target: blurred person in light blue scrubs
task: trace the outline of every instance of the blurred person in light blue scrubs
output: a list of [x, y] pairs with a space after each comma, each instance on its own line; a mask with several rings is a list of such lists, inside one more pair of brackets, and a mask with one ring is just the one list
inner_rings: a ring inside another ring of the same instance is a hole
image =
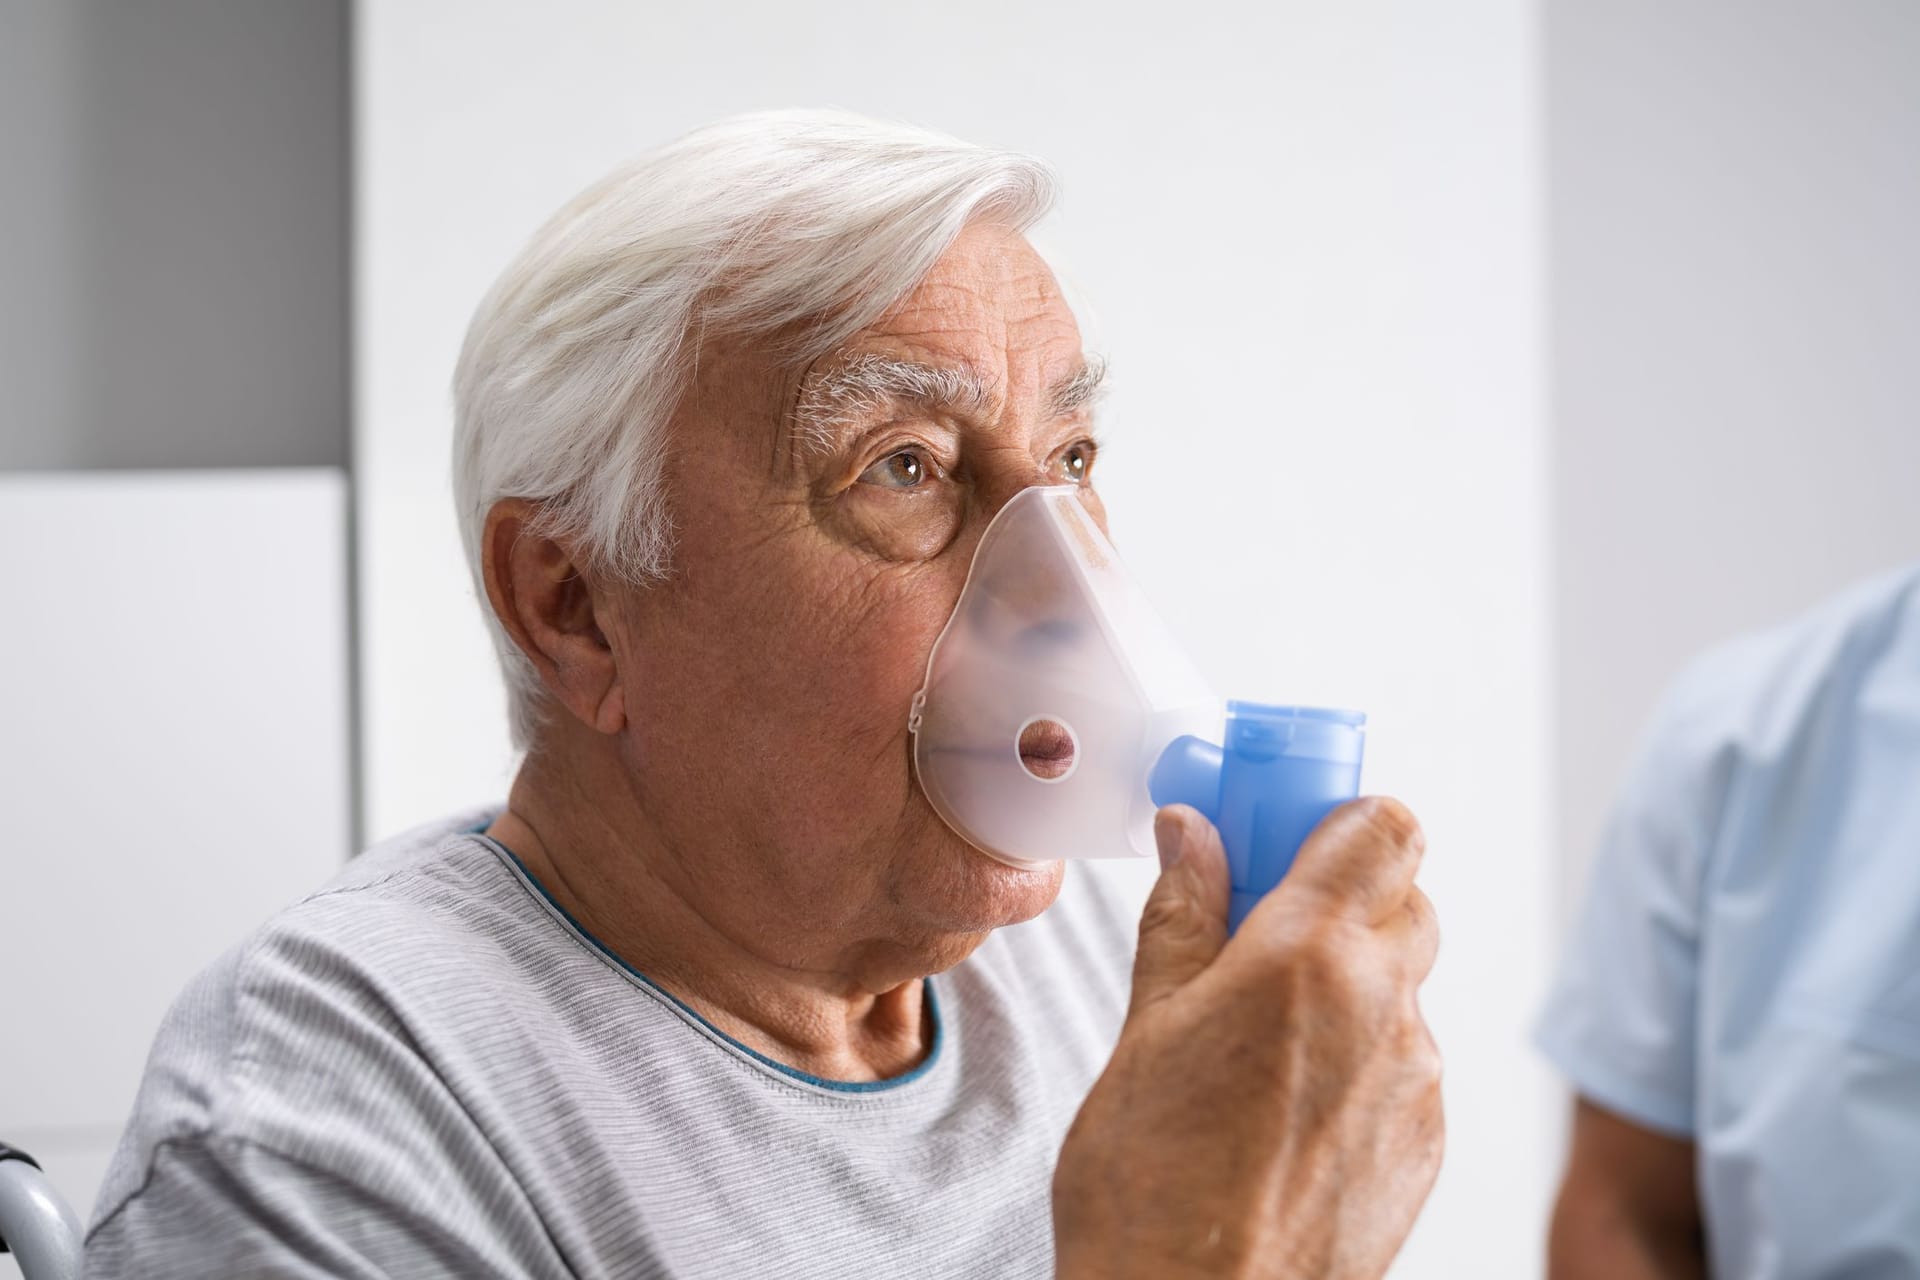
[[1603, 840], [1580, 922], [1537, 1038], [1577, 1091], [1569, 1162], [1552, 1225], [1552, 1277], [1920, 1277], [1920, 565], [1860, 586], [1785, 627], [1736, 642], [1696, 662], [1674, 685], [1652, 724]]

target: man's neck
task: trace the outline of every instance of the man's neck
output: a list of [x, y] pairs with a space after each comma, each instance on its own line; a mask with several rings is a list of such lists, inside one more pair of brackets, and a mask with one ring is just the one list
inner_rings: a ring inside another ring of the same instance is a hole
[[[606, 813], [603, 789], [568, 784], [579, 775], [530, 759], [514, 782], [508, 808], [486, 832], [514, 853], [545, 890], [600, 943], [723, 1032], [769, 1058], [825, 1080], [872, 1081], [899, 1075], [919, 1064], [931, 1049], [932, 1030], [920, 979], [872, 989], [849, 970], [848, 957], [823, 957], [818, 968], [781, 963], [734, 939], [702, 915], [653, 864], [661, 848], [641, 813]], [[576, 791], [598, 792], [599, 804]]]

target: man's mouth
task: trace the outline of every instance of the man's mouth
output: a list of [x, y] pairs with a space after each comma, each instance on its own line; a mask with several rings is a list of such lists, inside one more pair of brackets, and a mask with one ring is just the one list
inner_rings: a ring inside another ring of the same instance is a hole
[[1072, 770], [1076, 754], [1076, 745], [1070, 730], [1058, 721], [1037, 718], [1022, 729], [1018, 741], [1018, 750], [1022, 765], [1033, 776], [1042, 780], [1058, 780]]

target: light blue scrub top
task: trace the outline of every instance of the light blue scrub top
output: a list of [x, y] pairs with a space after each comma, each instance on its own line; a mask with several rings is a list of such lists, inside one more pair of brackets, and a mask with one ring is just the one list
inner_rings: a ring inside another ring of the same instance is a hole
[[1920, 1277], [1920, 566], [1866, 584], [1786, 627], [1736, 643], [1693, 664], [1669, 694], [1648, 734], [1604, 837], [1580, 922], [1537, 1035], [1540, 1046], [1585, 1098], [1646, 1128], [1693, 1139], [1714, 1273], [1742, 1277]]

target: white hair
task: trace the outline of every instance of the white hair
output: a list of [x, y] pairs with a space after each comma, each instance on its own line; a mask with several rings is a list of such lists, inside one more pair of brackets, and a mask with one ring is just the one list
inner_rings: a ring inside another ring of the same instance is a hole
[[529, 746], [543, 703], [538, 676], [486, 604], [481, 541], [488, 511], [500, 498], [519, 497], [538, 501], [537, 531], [570, 542], [588, 565], [639, 585], [670, 570], [673, 524], [662, 480], [665, 429], [687, 384], [696, 347], [706, 337], [761, 337], [780, 343], [779, 357], [803, 364], [833, 350], [911, 291], [970, 222], [987, 219], [1024, 231], [1049, 208], [1056, 188], [1050, 168], [1029, 156], [974, 146], [936, 133], [835, 112], [781, 111], [738, 116], [696, 131], [623, 167], [578, 195], [547, 222], [479, 303], [454, 374], [454, 490], [464, 547], [505, 677], [515, 746]]

